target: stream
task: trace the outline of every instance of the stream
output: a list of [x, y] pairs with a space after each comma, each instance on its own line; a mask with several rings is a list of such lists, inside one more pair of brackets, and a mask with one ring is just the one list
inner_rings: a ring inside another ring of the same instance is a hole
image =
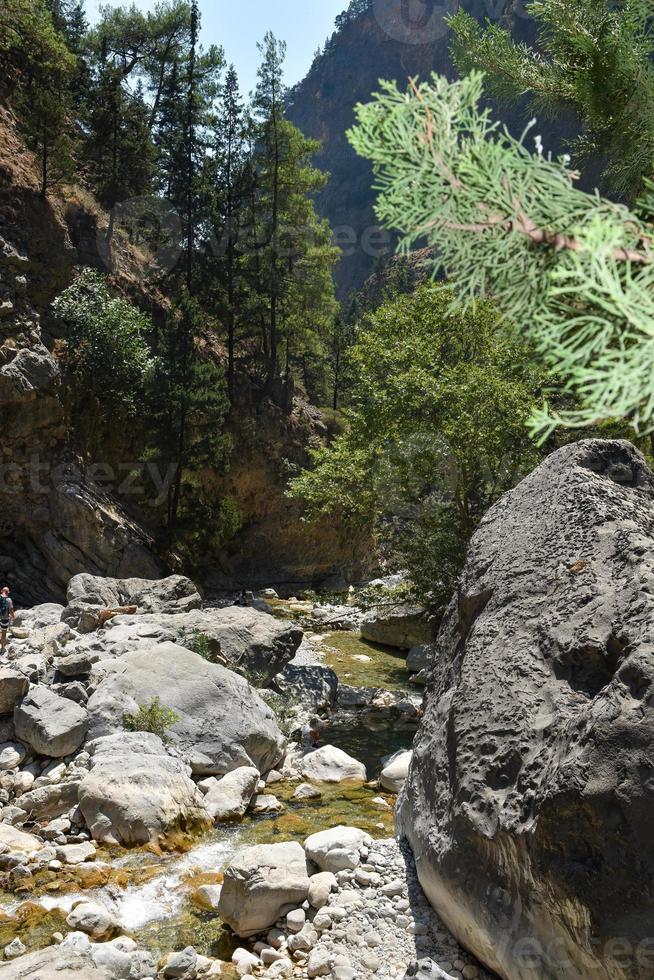
[[[378, 838], [392, 837], [394, 796], [376, 787], [347, 784], [321, 784], [321, 800], [299, 801], [291, 799], [297, 783], [281, 781], [269, 788], [284, 805], [282, 813], [247, 817], [239, 824], [223, 824], [201, 838], [184, 853], [157, 853], [150, 849], [99, 849], [97, 856], [98, 867], [105, 861], [105, 870], [96, 883], [85, 881], [83, 889], [72, 871], [70, 879], [43, 882], [28, 898], [0, 893], [0, 949], [16, 936], [16, 916], [19, 922], [19, 934], [29, 951], [50, 944], [53, 931], [67, 934], [66, 916], [75, 902], [81, 899], [96, 902], [113, 912], [125, 933], [156, 956], [191, 945], [201, 954], [229, 960], [236, 943], [217, 915], [208, 908], [200, 890], [203, 885], [218, 884], [235, 851], [243, 846], [289, 840], [303, 841], [312, 833], [341, 824], [358, 827]], [[421, 703], [422, 690], [410, 686], [403, 652], [364, 642], [357, 632], [308, 632], [303, 647], [303, 664], [309, 659], [333, 668], [342, 684], [403, 692], [416, 707]], [[381, 712], [376, 716], [339, 712], [323, 727], [321, 744], [332, 743], [365, 764], [371, 781], [378, 777], [384, 757], [411, 746], [418, 725]], [[275, 604], [274, 615], [284, 618], [298, 618], [298, 606], [278, 600]]]

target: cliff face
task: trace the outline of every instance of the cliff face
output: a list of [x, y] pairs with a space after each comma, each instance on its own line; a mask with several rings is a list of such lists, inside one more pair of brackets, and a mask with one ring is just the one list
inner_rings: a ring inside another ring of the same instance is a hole
[[[426, 79], [432, 71], [452, 77], [453, 71], [449, 53], [450, 37], [442, 16], [459, 7], [457, 2], [433, 4], [434, 14], [425, 24], [410, 21], [405, 0], [374, 0], [369, 9], [356, 20], [347, 24], [337, 33], [304, 80], [292, 92], [288, 116], [305, 134], [320, 141], [322, 148], [316, 159], [317, 165], [332, 175], [317, 199], [318, 212], [329, 220], [344, 254], [336, 273], [341, 297], [360, 288], [378, 263], [392, 253], [395, 243], [389, 234], [378, 229], [373, 207], [375, 198], [371, 168], [365, 160], [357, 157], [346, 138], [346, 132], [354, 123], [354, 107], [377, 90], [379, 78], [395, 80], [403, 87], [409, 78]], [[519, 41], [532, 42], [534, 37], [534, 23], [524, 15], [523, 4], [517, 1], [463, 0], [462, 6], [481, 20], [488, 18], [507, 24]], [[508, 125], [519, 133], [524, 126], [524, 118], [518, 110], [504, 114]]]
[[[10, 113], [0, 106], [0, 578], [9, 582], [20, 604], [62, 599], [69, 578], [80, 572], [117, 577], [156, 577], [166, 570], [154, 547], [153, 537], [134, 509], [134, 498], [120, 490], [125, 474], [116, 469], [115, 459], [124, 459], [128, 470], [138, 463], [141, 450], [138, 433], [110, 433], [117, 445], [107, 446], [107, 459], [94, 461], [119, 474], [106, 489], [81, 471], [65, 409], [65, 391], [60, 364], [61, 343], [50, 321], [50, 304], [85, 265], [107, 271], [98, 249], [98, 228], [106, 219], [91, 195], [78, 187], [66, 187], [44, 199], [39, 195], [36, 161], [23, 147]], [[297, 397], [287, 413], [260, 396], [243, 377], [235, 413], [233, 466], [226, 480], [215, 480], [216, 493], [233, 495], [244, 523], [239, 534], [219, 556], [206, 584], [211, 588], [231, 588], [261, 584], [318, 585], [333, 575], [360, 575], [367, 543], [347, 540], [327, 522], [312, 527], [301, 522], [301, 508], [284, 497], [290, 467], [308, 463], [308, 449], [327, 433], [319, 412]], [[165, 299], [142, 273], [142, 257], [123, 240], [114, 250], [115, 268], [111, 280], [120, 291], [156, 317], [162, 315]]]
[[163, 569], [151, 550], [148, 533], [128, 518], [118, 501], [84, 478], [69, 447], [60, 369], [55, 346], [46, 339], [49, 302], [71, 282], [81, 255], [76, 243], [79, 207], [56, 197], [45, 201], [39, 194], [33, 158], [23, 148], [9, 113], [0, 108], [0, 351], [0, 577], [9, 581], [19, 602], [35, 602], [60, 597], [70, 576], [83, 570], [112, 575], [156, 575]]
[[593, 977], [604, 980], [641, 980], [652, 976], [652, 961], [644, 953], [654, 922], [654, 849], [651, 832], [654, 659], [652, 655], [654, 508], [654, 478], [641, 455], [628, 442], [588, 440], [560, 448], [488, 512], [472, 540], [466, 564], [445, 617], [431, 659], [422, 723], [416, 738], [410, 771], [395, 813], [399, 831], [409, 837], [423, 888], [444, 922], [462, 944], [504, 980], [551, 980]]

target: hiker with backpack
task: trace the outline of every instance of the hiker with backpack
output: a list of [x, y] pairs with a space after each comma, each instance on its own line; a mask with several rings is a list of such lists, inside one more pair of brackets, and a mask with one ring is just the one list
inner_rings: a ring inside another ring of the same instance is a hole
[[12, 599], [10, 597], [10, 590], [6, 585], [0, 592], [0, 653], [4, 654], [7, 643], [7, 632], [14, 618], [14, 608]]

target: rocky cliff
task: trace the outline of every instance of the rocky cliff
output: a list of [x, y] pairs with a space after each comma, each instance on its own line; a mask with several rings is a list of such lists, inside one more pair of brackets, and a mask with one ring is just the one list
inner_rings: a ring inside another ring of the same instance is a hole
[[80, 258], [79, 204], [59, 198], [44, 200], [39, 194], [33, 158], [24, 150], [9, 113], [0, 109], [0, 401], [0, 574], [10, 582], [19, 601], [34, 602], [60, 596], [70, 575], [83, 570], [104, 574], [154, 576], [163, 568], [152, 552], [148, 534], [127, 516], [119, 502], [82, 477], [70, 445], [66, 422], [60, 370], [55, 344], [48, 339], [47, 320], [50, 301], [71, 281]]
[[559, 450], [490, 510], [473, 539], [463, 575], [439, 634], [422, 723], [396, 820], [415, 851], [420, 879], [431, 902], [460, 941], [501, 977], [519, 980], [596, 977], [617, 980], [651, 977], [654, 966], [651, 937], [654, 929], [654, 848], [651, 831], [654, 728], [652, 630], [654, 619], [654, 478], [640, 454], [627, 442], [584, 441]]
[[[404, 0], [371, 0], [365, 12], [346, 22], [328, 43], [325, 51], [315, 62], [307, 77], [291, 91], [288, 116], [307, 135], [323, 144], [316, 163], [332, 176], [316, 200], [319, 212], [330, 221], [343, 255], [337, 275], [341, 296], [359, 289], [375, 267], [394, 250], [394, 240], [378, 228], [374, 210], [373, 176], [369, 164], [355, 154], [346, 138], [346, 132], [354, 123], [354, 108], [357, 103], [368, 101], [380, 78], [395, 80], [403, 87], [412, 77], [427, 78], [432, 71], [451, 76], [453, 71], [449, 53], [450, 35], [442, 18], [460, 5], [481, 20], [487, 18], [507, 24], [519, 41], [533, 42], [535, 27], [519, 0], [502, 0], [498, 3], [487, 0], [422, 4], [418, 13]], [[519, 110], [504, 112], [507, 123], [518, 133], [524, 128], [525, 118]], [[551, 122], [547, 127], [548, 148], [568, 128], [557, 121], [555, 134]]]
[[[119, 478], [103, 489], [82, 472], [66, 413], [65, 387], [61, 367], [62, 344], [50, 319], [50, 303], [86, 265], [107, 271], [98, 244], [98, 230], [107, 219], [91, 196], [80, 187], [64, 187], [42, 199], [38, 187], [38, 173], [33, 156], [24, 149], [9, 111], [0, 108], [0, 575], [9, 582], [20, 604], [62, 599], [69, 577], [81, 572], [118, 577], [156, 577], [165, 569], [131, 496], [119, 492], [125, 475], [140, 459], [139, 433], [116, 436], [120, 445], [107, 447], [107, 461]], [[235, 450], [228, 480], [216, 482], [216, 492], [233, 495], [244, 523], [240, 534], [217, 558], [208, 584], [216, 588], [234, 588], [252, 584], [302, 586], [320, 583], [334, 574], [356, 575], [361, 569], [362, 544], [347, 539], [326, 522], [314, 527], [301, 523], [301, 508], [284, 497], [288, 468], [308, 462], [307, 448], [323, 439], [327, 430], [318, 411], [298, 397], [286, 412], [261, 395], [243, 376], [234, 425]], [[114, 249], [113, 286], [155, 317], [161, 316], [166, 300], [142, 273], [142, 257], [121, 239]], [[116, 468], [115, 459], [125, 460], [125, 469]], [[219, 349], [207, 355], [221, 357]]]

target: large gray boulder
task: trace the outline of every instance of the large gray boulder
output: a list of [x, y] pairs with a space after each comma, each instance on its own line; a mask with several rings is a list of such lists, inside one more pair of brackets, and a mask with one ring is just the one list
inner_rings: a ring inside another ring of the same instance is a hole
[[73, 754], [81, 745], [87, 732], [87, 713], [85, 709], [71, 700], [61, 697], [42, 684], [33, 687], [14, 709], [14, 727], [17, 738], [31, 746], [37, 754], [58, 758]]
[[641, 455], [627, 442], [584, 441], [559, 450], [489, 511], [472, 541], [463, 575], [441, 628], [426, 697], [426, 708], [397, 815], [398, 831], [407, 835], [414, 851], [422, 887], [456, 938], [501, 977], [517, 980], [600, 977], [615, 980], [641, 980], [652, 975], [651, 931], [654, 927], [654, 839], [652, 835], [652, 775], [654, 752], [654, 645], [654, 478]]
[[57, 603], [45, 603], [38, 605], [18, 610], [15, 615], [14, 625], [18, 627], [22, 627], [32, 630], [41, 630], [57, 624], [61, 621], [61, 616], [64, 610], [63, 606]]
[[303, 639], [303, 630], [294, 623], [281, 621], [268, 614], [252, 608], [231, 606], [223, 608], [198, 609], [182, 614], [119, 615], [111, 622], [106, 630], [105, 645], [127, 638], [135, 631], [152, 633], [158, 642], [171, 641], [189, 647], [199, 635], [208, 638], [212, 655], [247, 674], [253, 683], [264, 684], [285, 667], [294, 657]]
[[162, 706], [173, 710], [180, 717], [169, 733], [170, 741], [189, 760], [195, 774], [222, 775], [241, 766], [251, 766], [264, 773], [279, 763], [283, 756], [286, 743], [272, 712], [246, 680], [231, 670], [209, 662], [195, 653], [171, 642], [133, 651], [106, 665], [106, 673], [88, 702], [89, 735], [92, 739], [124, 730], [124, 714], [133, 714], [140, 704], [148, 707], [157, 696]]
[[216, 822], [241, 819], [245, 814], [255, 795], [260, 778], [259, 771], [252, 767], [241, 767], [227, 774], [218, 780], [213, 777], [209, 778], [204, 804], [212, 819]]
[[422, 607], [410, 605], [390, 605], [388, 606], [378, 606], [366, 613], [361, 622], [360, 631], [363, 638], [369, 641], [409, 651], [413, 647], [429, 643], [432, 638], [432, 627]]
[[[164, 642], [173, 642], [192, 650], [199, 636], [207, 638], [209, 655], [216, 662], [225, 664], [246, 674], [253, 683], [262, 684], [268, 681], [293, 658], [302, 640], [303, 632], [296, 624], [280, 621], [270, 615], [248, 608], [229, 607], [221, 609], [198, 609], [185, 613], [146, 613], [134, 615], [122, 614], [110, 619], [102, 629], [96, 629], [66, 645], [65, 652], [67, 656], [88, 656], [92, 661], [116, 659], [136, 649], [147, 649]], [[86, 607], [86, 614], [95, 609], [91, 616], [99, 614], [99, 607]]]
[[87, 624], [94, 625], [101, 610], [135, 607], [139, 613], [181, 613], [202, 607], [202, 599], [196, 587], [190, 579], [180, 575], [175, 575], [160, 579], [127, 578], [121, 579], [97, 576], [82, 572], [69, 580], [67, 591], [67, 605], [62, 614], [62, 619], [75, 628], [82, 628], [85, 632]]
[[274, 677], [273, 686], [279, 693], [291, 701], [299, 702], [314, 711], [324, 710], [333, 707], [336, 701], [338, 686], [338, 677], [334, 670], [328, 667], [319, 665], [301, 665], [289, 664]]
[[191, 778], [190, 768], [179, 758], [169, 753], [159, 737], [151, 733], [135, 732], [122, 732], [96, 740], [90, 745], [91, 765], [79, 788], [79, 806], [87, 826], [95, 840], [107, 843], [131, 845], [155, 841], [171, 830], [189, 830], [205, 826], [210, 823], [201, 795]]
[[25, 675], [17, 671], [4, 667], [0, 667], [0, 715], [11, 714], [19, 701], [27, 694], [29, 687], [29, 681]]
[[365, 765], [352, 757], [336, 746], [326, 745], [305, 754], [300, 761], [300, 773], [307, 779], [320, 782], [332, 783], [349, 782], [366, 782], [367, 774]]
[[242, 849], [237, 853], [225, 872], [218, 908], [219, 915], [240, 937], [247, 937], [256, 934], [275, 924], [287, 907], [301, 905], [307, 898], [310, 884], [304, 850], [300, 844], [292, 842], [267, 845], [258, 845]]

